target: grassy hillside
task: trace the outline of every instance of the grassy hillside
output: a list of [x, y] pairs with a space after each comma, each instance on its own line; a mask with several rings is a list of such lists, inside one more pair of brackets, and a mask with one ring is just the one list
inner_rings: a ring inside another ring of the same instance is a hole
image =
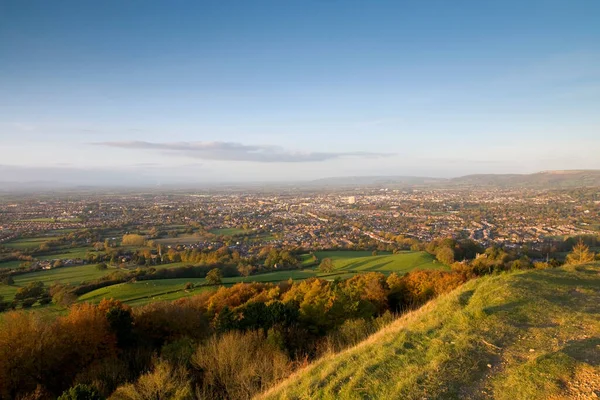
[[527, 271], [483, 278], [475, 280], [407, 315], [355, 347], [323, 359], [302, 370], [263, 396], [267, 398], [305, 399], [372, 398], [432, 399], [437, 398], [511, 399], [592, 398], [600, 395], [600, 265], [591, 265], [572, 271], [561, 269]]

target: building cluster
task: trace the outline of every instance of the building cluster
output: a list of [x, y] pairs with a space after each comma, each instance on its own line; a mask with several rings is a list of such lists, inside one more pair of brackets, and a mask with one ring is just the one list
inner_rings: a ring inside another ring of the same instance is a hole
[[0, 243], [38, 233], [90, 228], [117, 229], [130, 227], [158, 232], [157, 237], [168, 236], [171, 230], [182, 231], [212, 233], [215, 237], [188, 241], [180, 244], [188, 248], [211, 248], [222, 242], [243, 253], [256, 244], [269, 244], [313, 249], [355, 246], [368, 239], [390, 244], [398, 236], [426, 241], [443, 237], [469, 238], [486, 245], [494, 243], [509, 246], [539, 243], [562, 236], [597, 233], [600, 229], [600, 200], [596, 189], [573, 191], [566, 190], [480, 189], [346, 189], [335, 190], [237, 191], [185, 192], [113, 193], [91, 194], [85, 193], [39, 197], [35, 196], [0, 199]]

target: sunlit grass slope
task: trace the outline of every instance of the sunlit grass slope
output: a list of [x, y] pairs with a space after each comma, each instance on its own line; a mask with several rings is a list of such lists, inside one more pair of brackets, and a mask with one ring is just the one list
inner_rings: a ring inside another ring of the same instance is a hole
[[414, 252], [410, 251], [393, 254], [385, 254], [373, 256], [371, 255], [347, 258], [345, 257], [339, 257], [333, 252], [323, 252], [317, 255], [319, 257], [324, 253], [331, 257], [334, 261], [334, 266], [336, 270], [342, 270], [358, 272], [377, 272], [388, 273], [395, 272], [401, 274], [409, 272], [415, 269], [450, 269], [440, 263], [430, 254], [426, 252]]
[[484, 399], [537, 399], [590, 398], [600, 394], [600, 265], [590, 265], [574, 270], [559, 269], [527, 271], [483, 278], [475, 280], [407, 315], [355, 347], [338, 354], [326, 357], [302, 370], [263, 396], [267, 398], [304, 399], [314, 398], [335, 399], [456, 399], [461, 398]]

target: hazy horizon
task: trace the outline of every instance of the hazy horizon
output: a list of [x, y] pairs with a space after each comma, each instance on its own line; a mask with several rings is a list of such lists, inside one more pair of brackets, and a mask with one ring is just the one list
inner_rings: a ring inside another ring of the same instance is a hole
[[88, 2], [6, 1], [0, 8], [0, 142], [2, 150], [0, 182], [39, 181], [96, 185], [301, 181], [343, 176], [418, 176], [448, 178], [481, 173], [533, 173], [546, 170], [600, 169], [600, 16], [600, 3], [593, 1], [520, 2], [513, 0], [501, 3], [424, 1], [410, 2], [263, 1], [181, 2], [177, 7], [165, 2]]

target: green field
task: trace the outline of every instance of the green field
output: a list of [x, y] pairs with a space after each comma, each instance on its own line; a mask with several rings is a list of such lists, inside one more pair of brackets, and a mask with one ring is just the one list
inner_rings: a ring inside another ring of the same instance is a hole
[[357, 345], [337, 354], [327, 356], [303, 369], [259, 398], [270, 399], [298, 399], [302, 398], [337, 399], [511, 399], [593, 399], [600, 393], [600, 307], [600, 265], [596, 264], [574, 270], [556, 269], [521, 271], [476, 279], [406, 315]]
[[[397, 254], [385, 253], [375, 256], [369, 251], [324, 251], [314, 253], [318, 259], [329, 258], [334, 260], [335, 271], [328, 273], [320, 273], [312, 260], [312, 256], [307, 254], [300, 257], [304, 269], [277, 271], [243, 277], [223, 278], [223, 285], [227, 286], [242, 282], [270, 282], [274, 283], [289, 280], [302, 280], [314, 277], [332, 280], [338, 278], [343, 279], [351, 277], [357, 273], [376, 272], [387, 274], [394, 272], [405, 273], [416, 268], [429, 269], [448, 269], [441, 264], [436, 262], [432, 256], [424, 252], [405, 252]], [[82, 296], [79, 300], [97, 302], [104, 298], [114, 298], [132, 305], [139, 305], [154, 301], [174, 299], [191, 295], [200, 289], [189, 291], [183, 291], [184, 283], [204, 284], [205, 280], [201, 278], [180, 278], [136, 282], [120, 284], [96, 290]], [[0, 286], [0, 294], [10, 301], [18, 288], [34, 281], [43, 281], [47, 286], [56, 282], [76, 284], [100, 278], [115, 270], [100, 271], [93, 265], [66, 267], [14, 276], [15, 286]], [[89, 248], [82, 247], [65, 250], [62, 254], [45, 256], [39, 258], [46, 259], [83, 257]], [[182, 263], [174, 263], [154, 266], [158, 269], [180, 267], [188, 264]]]
[[[235, 277], [223, 278], [223, 285], [228, 286], [242, 282], [265, 282], [275, 283], [291, 279], [296, 281], [316, 277], [331, 280], [338, 278], [343, 279], [349, 278], [358, 273], [373, 272], [380, 272], [387, 274], [393, 272], [404, 273], [417, 268], [428, 269], [448, 269], [441, 264], [433, 262], [433, 257], [424, 252], [409, 252], [397, 254], [386, 254], [372, 257], [371, 252], [337, 251], [315, 253], [319, 259], [329, 257], [335, 260], [335, 270], [331, 273], [322, 273], [315, 267], [298, 270], [285, 270], [253, 275], [246, 277]], [[154, 301], [165, 300], [172, 300], [180, 297], [184, 297], [194, 294], [183, 290], [185, 283], [190, 282], [197, 285], [206, 283], [204, 278], [179, 278], [148, 281], [142, 281], [134, 283], [126, 283], [100, 289], [83, 295], [79, 300], [98, 302], [104, 298], [114, 298], [131, 305], [139, 305]], [[161, 267], [171, 267], [180, 266], [180, 264], [167, 264]], [[310, 260], [310, 255], [303, 255], [302, 260]]]
[[250, 233], [252, 232], [252, 230], [248, 230], [236, 228], [218, 228], [220, 229], [215, 229], [208, 231], [216, 235], [229, 236], [240, 235]]
[[23, 261], [6, 261], [8, 262], [4, 262], [0, 263], [0, 269], [6, 268], [7, 269], [11, 269], [18, 268], [22, 262]]
[[215, 287], [197, 287], [190, 290], [184, 290], [185, 284], [189, 282], [196, 284], [204, 282], [204, 279], [172, 279], [145, 281], [141, 281], [133, 283], [123, 283], [96, 290], [81, 296], [79, 300], [96, 303], [100, 302], [104, 298], [111, 299], [117, 299], [133, 306], [141, 305], [156, 301], [174, 300], [180, 298], [195, 295], [207, 290], [215, 290]]
[[[206, 284], [205, 278], [177, 278], [135, 282], [119, 284], [95, 290], [80, 297], [80, 301], [87, 301], [98, 302], [105, 298], [113, 298], [124, 302], [130, 305], [140, 305], [155, 301], [174, 300], [178, 298], [190, 296], [199, 293], [199, 290], [213, 290], [217, 288], [213, 286], [196, 288], [192, 291], [184, 291], [184, 285], [189, 282], [197, 285]], [[249, 282], [276, 283], [289, 280], [302, 280], [317, 276], [324, 279], [349, 278], [355, 274], [343, 271], [330, 273], [321, 273], [312, 269], [296, 270], [280, 271], [243, 277], [229, 277], [222, 280], [224, 286], [230, 286], [242, 282], [251, 283]]]
[[95, 265], [84, 265], [80, 266], [65, 267], [17, 275], [13, 277], [15, 284], [10, 286], [0, 285], [0, 295], [4, 296], [6, 300], [11, 300], [19, 287], [24, 286], [31, 282], [40, 281], [47, 286], [57, 282], [64, 283], [78, 284], [84, 282], [100, 278], [114, 271], [114, 269], [102, 270], [98, 270]]
[[67, 248], [58, 250], [57, 249], [55, 253], [36, 257], [40, 260], [67, 259], [84, 258], [89, 251], [94, 249], [91, 247], [76, 247], [74, 248]]
[[334, 262], [334, 266], [336, 270], [343, 270], [351, 272], [376, 272], [389, 273], [394, 272], [403, 274], [414, 269], [449, 269], [448, 267], [436, 261], [434, 257], [426, 252], [414, 252], [408, 251], [395, 254], [390, 253], [372, 256], [370, 252], [360, 251], [356, 252], [348, 251], [327, 251], [314, 253], [320, 261], [325, 258], [331, 258]]
[[198, 243], [201, 239], [200, 237], [192, 235], [183, 235], [173, 238], [168, 238], [156, 239], [155, 241], [156, 243], [160, 243], [162, 245], [174, 245], [183, 244], [181, 245]]
[[24, 238], [8, 242], [3, 244], [3, 246], [9, 248], [20, 249], [37, 248], [42, 244], [51, 240], [59, 238], [56, 236], [50, 236], [46, 237]]
[[24, 222], [43, 223], [49, 223], [72, 222], [74, 223], [81, 222], [81, 218], [31, 218], [33, 219], [28, 219], [17, 221], [20, 222]]

